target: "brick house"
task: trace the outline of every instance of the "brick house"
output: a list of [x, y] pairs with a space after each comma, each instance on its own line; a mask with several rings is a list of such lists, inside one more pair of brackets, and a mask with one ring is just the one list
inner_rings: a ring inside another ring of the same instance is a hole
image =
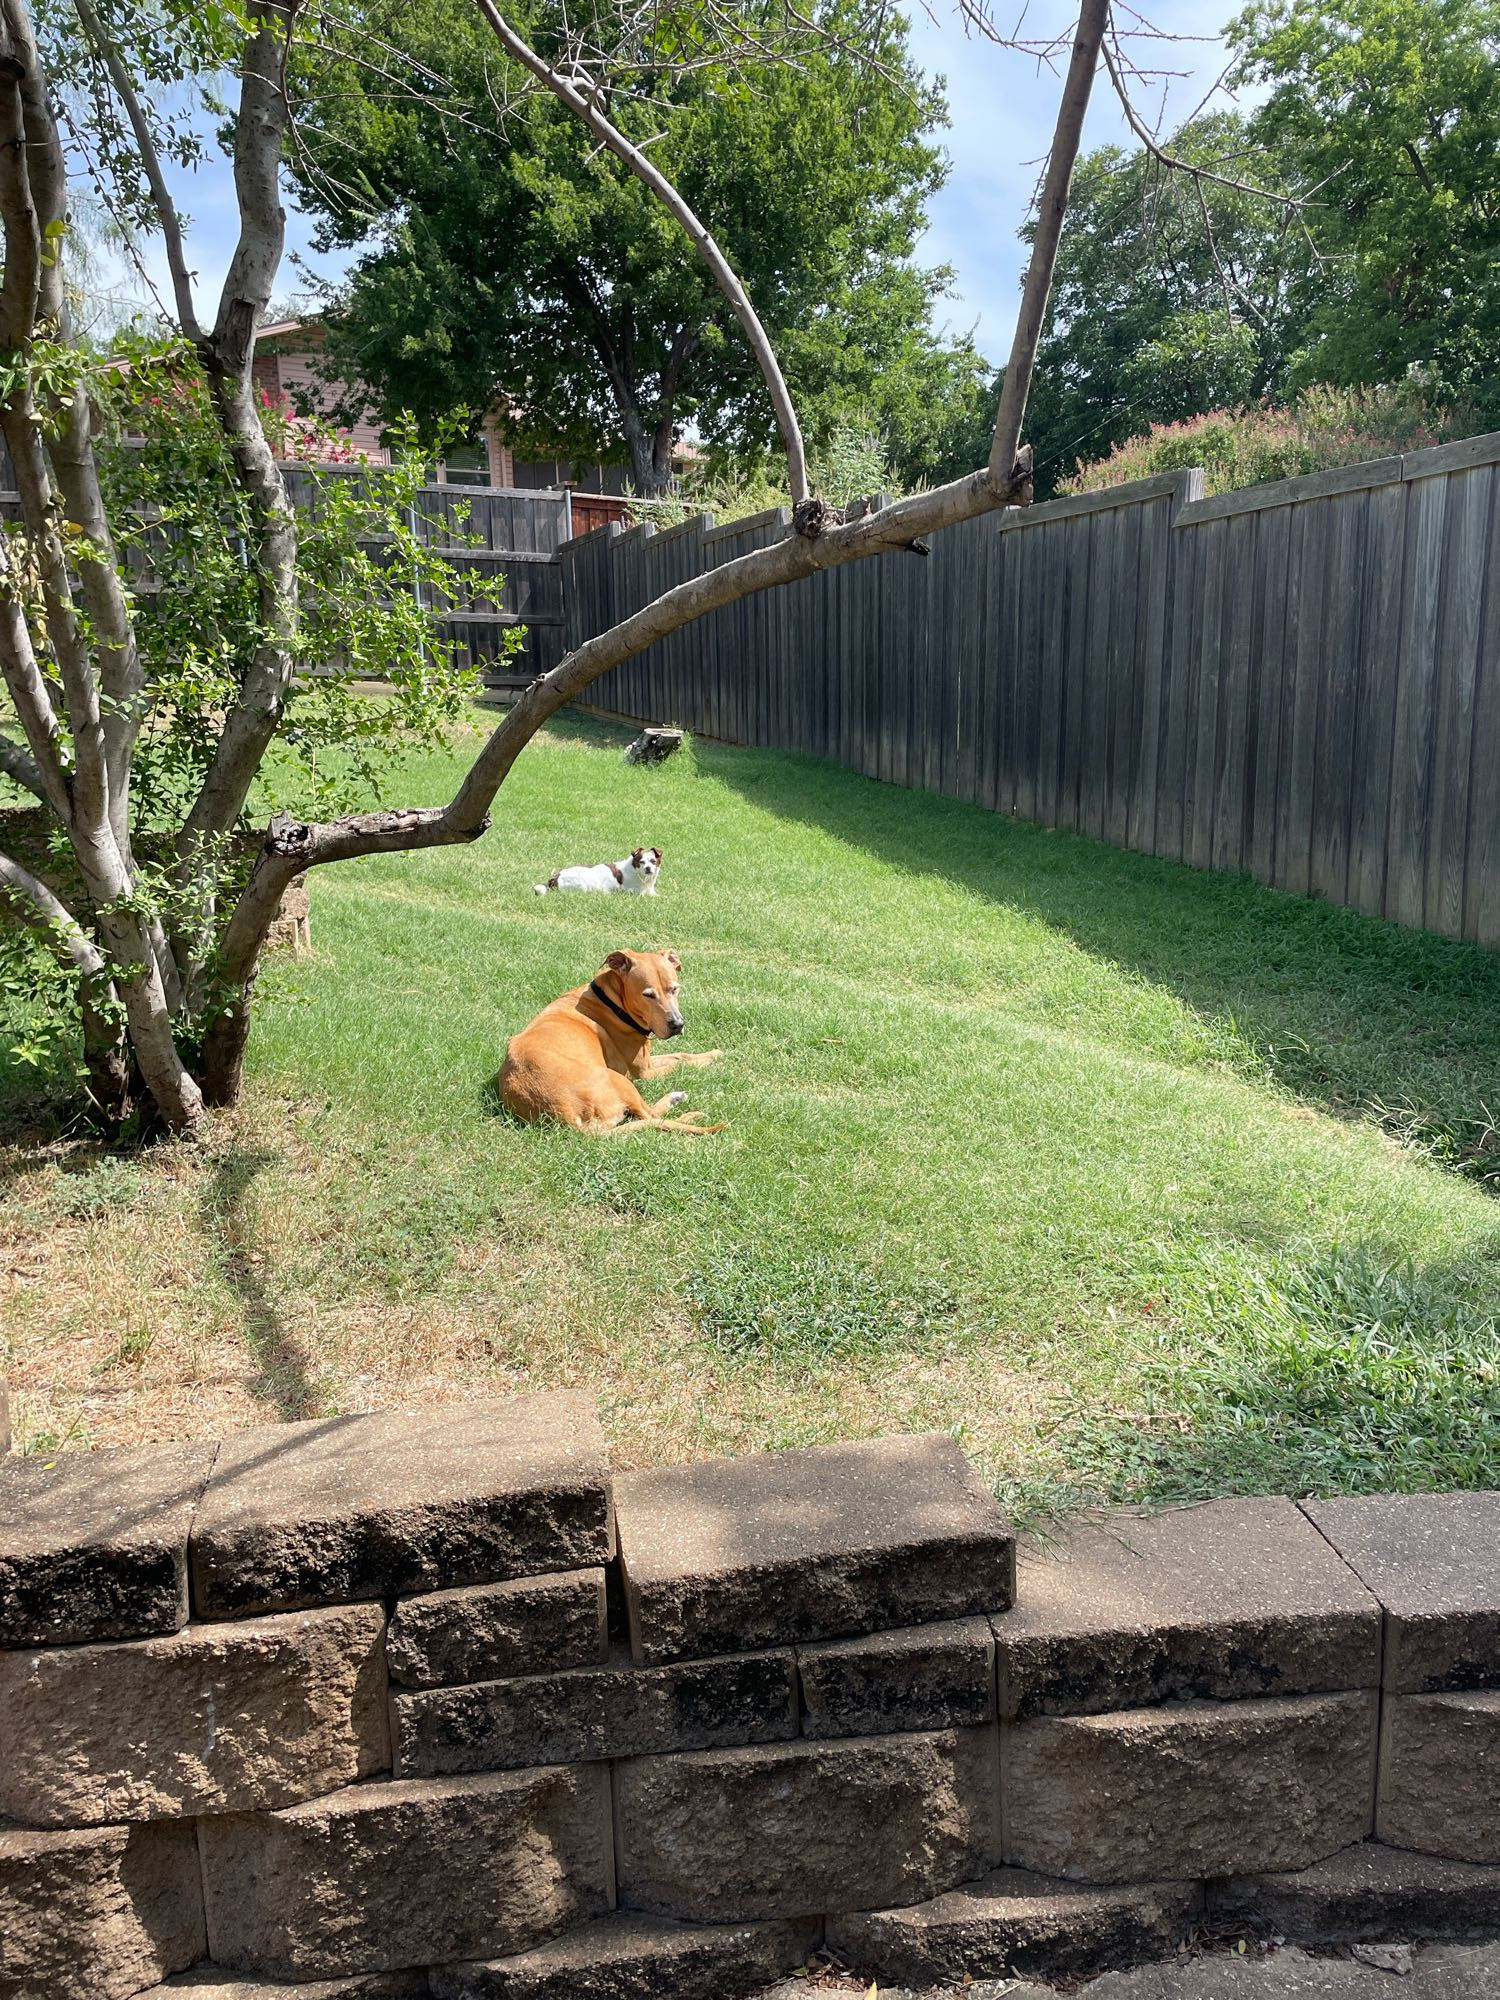
[[[559, 460], [520, 460], [505, 440], [503, 413], [497, 409], [486, 418], [479, 435], [469, 444], [450, 451], [435, 467], [436, 483], [482, 485], [533, 490], [569, 490], [574, 497], [573, 514], [577, 533], [626, 516], [624, 490], [629, 476], [625, 467], [593, 465], [579, 468]], [[327, 413], [342, 399], [342, 385], [328, 382], [319, 372], [319, 361], [326, 342], [326, 328], [312, 317], [268, 323], [258, 331], [253, 368], [253, 383], [273, 399]], [[390, 463], [375, 414], [368, 410], [345, 432], [356, 450], [376, 464]]]

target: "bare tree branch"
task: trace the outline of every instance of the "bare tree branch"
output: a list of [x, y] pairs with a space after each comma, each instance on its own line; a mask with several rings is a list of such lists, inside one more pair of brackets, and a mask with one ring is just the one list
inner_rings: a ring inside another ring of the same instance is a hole
[[1226, 176], [1169, 152], [1161, 146], [1136, 109], [1125, 83], [1117, 51], [1106, 41], [1104, 48], [1106, 68], [1130, 128], [1152, 158], [1169, 171], [1251, 195], [1279, 206], [1289, 212], [1301, 210], [1306, 204], [1306, 197], [1289, 195], [1233, 176]]
[[45, 783], [40, 769], [33, 757], [20, 745], [8, 738], [0, 737], [0, 772], [45, 803], [50, 803]]
[[704, 260], [740, 324], [769, 392], [787, 460], [789, 487], [795, 505], [808, 499], [805, 447], [792, 398], [770, 340], [737, 274], [705, 225], [675, 187], [604, 115], [591, 83], [586, 91], [547, 63], [506, 21], [491, 0], [475, 0], [476, 6], [508, 53], [559, 98], [657, 197], [680, 224]]
[[195, 342], [202, 338], [197, 319], [191, 271], [188, 267], [179, 215], [168, 187], [152, 128], [120, 53], [89, 0], [74, 0], [75, 9], [89, 43], [103, 63], [132, 129], [163, 238], [179, 323], [185, 335]]
[[1032, 252], [1027, 268], [1010, 357], [1005, 371], [989, 461], [989, 477], [996, 483], [1012, 481], [1018, 457], [1022, 424], [1042, 331], [1082, 127], [1109, 18], [1109, 0], [1083, 0], [1037, 213]]

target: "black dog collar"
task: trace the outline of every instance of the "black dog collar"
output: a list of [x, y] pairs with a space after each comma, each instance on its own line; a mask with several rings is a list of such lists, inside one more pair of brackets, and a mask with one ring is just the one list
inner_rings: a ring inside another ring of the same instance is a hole
[[611, 1012], [635, 1032], [649, 1039], [651, 1030], [637, 1022], [600, 987], [596, 981], [590, 981], [589, 992]]

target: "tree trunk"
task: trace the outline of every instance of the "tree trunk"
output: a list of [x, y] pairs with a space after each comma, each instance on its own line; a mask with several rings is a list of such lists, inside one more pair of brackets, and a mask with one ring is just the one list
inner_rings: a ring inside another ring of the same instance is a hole
[[203, 1041], [198, 1073], [199, 1086], [205, 1106], [214, 1109], [230, 1108], [239, 1102], [243, 1081], [243, 1066], [250, 1031], [254, 976], [253, 972], [238, 998], [215, 1017]]
[[90, 1099], [105, 1129], [116, 1132], [124, 1123], [132, 1110], [134, 1073], [128, 1039], [115, 1007], [100, 1004], [107, 996], [95, 996], [86, 980], [80, 994], [83, 1034], [83, 1055]]
[[675, 439], [675, 426], [669, 416], [659, 424], [652, 440], [652, 459], [653, 475], [659, 492], [671, 491], [673, 480], [673, 450]]
[[670, 441], [663, 462], [659, 444], [660, 430], [653, 436], [647, 434], [636, 411], [632, 410], [627, 417], [625, 425], [631, 460], [632, 484], [641, 497], [651, 499], [660, 498], [671, 490], [672, 475]]

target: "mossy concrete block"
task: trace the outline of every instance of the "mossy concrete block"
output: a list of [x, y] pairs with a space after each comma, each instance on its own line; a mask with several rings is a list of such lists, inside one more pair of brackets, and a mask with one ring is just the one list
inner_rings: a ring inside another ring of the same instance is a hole
[[117, 1826], [76, 1831], [29, 1831], [0, 1825], [0, 1993], [8, 2000], [123, 2000], [204, 1956], [204, 1916], [195, 1832], [191, 1820], [130, 1827]]
[[1219, 1703], [1189, 1703], [1096, 1716], [1036, 1717], [1005, 1727], [1002, 1736], [1002, 1797], [1005, 1819], [1004, 1860], [1041, 1872], [1094, 1882], [1200, 1878], [1304, 1867], [1366, 1836], [1372, 1829], [1378, 1695], [1367, 1690], [1339, 1694]]
[[986, 1872], [998, 1858], [997, 1733], [992, 1728], [841, 1739], [624, 1760], [615, 1766], [617, 1864], [621, 1906], [696, 1922], [750, 1921], [918, 1901]]
[[1375, 1832], [1390, 1845], [1477, 1863], [1500, 1864], [1500, 1688], [1427, 1695], [1387, 1695], [1383, 1712]]
[[847, 1636], [1008, 1608], [1014, 1595], [1014, 1539], [993, 1496], [950, 1436], [896, 1437], [704, 1462], [626, 1475], [617, 1484], [616, 1502], [621, 1561], [634, 1655], [644, 1663]]
[[378, 1605], [355, 1605], [214, 1625], [190, 1626], [173, 1635], [136, 1641], [0, 1653], [0, 1812], [38, 1826], [78, 1826], [286, 1806], [390, 1768], [382, 1610]]
[[797, 1658], [802, 1701], [802, 1733], [809, 1737], [867, 1735], [906, 1730], [926, 1731], [979, 1726], [995, 1719], [994, 1649], [989, 1620], [971, 1618], [798, 1647]]
[[395, 1766], [399, 1776], [428, 1776], [777, 1741], [799, 1733], [794, 1656], [787, 1650], [641, 1667], [625, 1658], [604, 1666], [461, 1687], [393, 1694], [391, 1705]]
[[715, 1926], [683, 1925], [621, 1912], [512, 1958], [483, 1963], [434, 1968], [430, 1975], [432, 2000], [735, 2000], [804, 1963], [819, 1943], [822, 1927], [817, 1919]]
[[597, 1567], [494, 1584], [460, 1587], [402, 1599], [395, 1608], [387, 1639], [391, 1681], [415, 1689], [488, 1681], [602, 1663], [608, 1654], [605, 1571]]
[[429, 1781], [371, 1783], [275, 1813], [204, 1818], [200, 1823], [210, 1956], [219, 1964], [284, 1979], [314, 1979], [500, 1956], [528, 1949], [572, 1924], [606, 1913], [612, 1903], [609, 1773], [604, 1766], [592, 1765]]
[[1041, 1714], [1101, 1713], [1175, 1699], [1235, 1699], [1364, 1688], [1380, 1680], [1381, 1607], [1290, 1499], [1221, 1500], [1149, 1514], [1127, 1511], [1073, 1527], [1020, 1550], [1018, 1605], [995, 1623], [1000, 1713], [1007, 1722]]
[[215, 1619], [393, 1596], [598, 1565], [611, 1553], [610, 1492], [602, 1437], [590, 1397], [555, 1392], [503, 1401], [374, 1414], [263, 1428], [224, 1441], [190, 1538], [194, 1615]]
[[1169, 1955], [1190, 1927], [1202, 1901], [1197, 1883], [1159, 1882], [1106, 1887], [1079, 1884], [1004, 1867], [976, 1881], [915, 1906], [828, 1917], [827, 1943], [830, 1950], [862, 1972], [923, 1986], [967, 1978], [996, 1978], [1017, 1974], [1072, 1978], [1105, 1966], [1122, 1966]]
[[1500, 1686], [1500, 1491], [1442, 1494], [1399, 1494], [1305, 1502], [1302, 1509], [1385, 1608], [1384, 1686], [1393, 1693], [1436, 1692], [1452, 1688]]
[[0, 1647], [71, 1644], [176, 1631], [188, 1618], [187, 1561], [190, 1525], [216, 1456], [217, 1446], [172, 1444], [93, 1452], [75, 1451], [0, 1457]]
[[1301, 1943], [1485, 1937], [1500, 1928], [1500, 1867], [1478, 1865], [1394, 1848], [1375, 1841], [1364, 1841], [1303, 1870], [1225, 1879], [1209, 1885], [1209, 1908], [1214, 1918]]

